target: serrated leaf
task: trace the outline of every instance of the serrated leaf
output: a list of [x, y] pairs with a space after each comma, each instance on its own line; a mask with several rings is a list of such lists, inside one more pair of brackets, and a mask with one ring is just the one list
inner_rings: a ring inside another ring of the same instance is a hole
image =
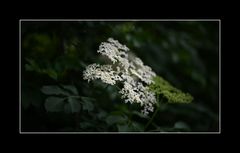
[[54, 97], [51, 97], [47, 98], [44, 105], [46, 110], [50, 112], [59, 112], [63, 110], [64, 106], [64, 98]]
[[72, 113], [79, 112], [81, 108], [80, 102], [77, 98], [69, 97], [68, 100], [71, 110]]
[[57, 86], [43, 86], [41, 90], [44, 94], [51, 95], [69, 95], [69, 93], [68, 93], [59, 87]]
[[62, 85], [63, 88], [70, 91], [72, 94], [77, 95], [78, 95], [78, 92], [76, 87], [71, 85]]

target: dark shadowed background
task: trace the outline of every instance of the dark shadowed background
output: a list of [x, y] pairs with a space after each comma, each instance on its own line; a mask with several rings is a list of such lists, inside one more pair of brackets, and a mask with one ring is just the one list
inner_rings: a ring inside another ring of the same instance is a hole
[[175, 86], [185, 92], [189, 92], [194, 97], [194, 101], [190, 104], [167, 104], [163, 106], [151, 125], [147, 131], [185, 131], [190, 132], [215, 131], [219, 131], [219, 58], [219, 21], [134, 21], [67, 21], [63, 22], [53, 21], [21, 21], [21, 99], [21, 130], [24, 132], [32, 131], [30, 132], [91, 131], [144, 131], [144, 127], [150, 118], [140, 115], [140, 109], [125, 103], [119, 96], [115, 87], [107, 86], [99, 81], [89, 83], [82, 79], [82, 72], [88, 64], [99, 63], [103, 61], [97, 52], [99, 44], [111, 37], [126, 45], [133, 52], [142, 59], [145, 64], [151, 66], [154, 71]]

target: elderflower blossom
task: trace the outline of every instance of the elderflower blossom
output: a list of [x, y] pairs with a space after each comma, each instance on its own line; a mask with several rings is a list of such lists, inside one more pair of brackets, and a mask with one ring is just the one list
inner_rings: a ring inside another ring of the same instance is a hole
[[152, 78], [156, 76], [156, 75], [149, 66], [144, 65], [141, 59], [129, 52], [129, 48], [121, 44], [116, 40], [109, 38], [107, 42], [103, 42], [101, 43], [97, 52], [109, 58], [113, 65], [100, 65], [95, 63], [87, 66], [85, 71], [83, 73], [83, 79], [88, 81], [88, 82], [93, 80], [100, 79], [105, 83], [112, 85], [116, 85], [116, 83], [121, 83], [123, 86], [119, 93], [123, 95], [121, 98], [125, 99], [125, 103], [132, 103], [130, 104], [136, 103], [140, 104], [143, 108], [142, 113], [146, 115], [150, 112], [155, 111], [153, 106], [156, 102], [155, 94], [149, 90], [148, 86], [153, 82]]

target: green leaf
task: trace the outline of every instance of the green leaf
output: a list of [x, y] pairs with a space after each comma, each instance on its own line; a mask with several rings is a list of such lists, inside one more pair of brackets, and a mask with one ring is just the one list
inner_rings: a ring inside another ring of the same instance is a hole
[[85, 97], [81, 97], [81, 98], [83, 102], [82, 105], [83, 103], [83, 110], [92, 111], [94, 108], [94, 106], [91, 101], [95, 100], [96, 99]]
[[144, 126], [143, 125], [136, 122], [132, 122], [129, 124], [118, 124], [117, 127], [119, 132], [132, 132], [137, 131], [135, 132], [140, 132], [144, 131]]
[[59, 79], [58, 78], [58, 75], [56, 71], [52, 69], [47, 69], [45, 72], [46, 74], [55, 80]]
[[34, 70], [31, 65], [27, 64], [25, 64], [25, 70], [28, 71], [33, 71]]
[[63, 110], [64, 106], [64, 98], [54, 97], [50, 97], [46, 99], [45, 104], [45, 109], [50, 112], [59, 112]]
[[121, 132], [127, 132], [131, 131], [131, 128], [126, 124], [124, 125], [117, 125], [118, 131]]
[[112, 116], [108, 116], [106, 119], [106, 122], [110, 125], [112, 125], [118, 123], [123, 123], [127, 121], [127, 117], [125, 116], [120, 116], [110, 115]]
[[185, 123], [181, 121], [177, 122], [176, 122], [174, 126], [175, 129], [181, 129], [186, 131], [190, 131], [190, 127]]
[[78, 92], [76, 87], [71, 85], [62, 85], [63, 88], [70, 91], [72, 94], [77, 95], [78, 95]]
[[82, 129], [85, 129], [90, 128], [95, 126], [91, 123], [87, 122], [82, 122], [81, 121], [80, 126]]
[[89, 102], [94, 101], [96, 100], [94, 98], [81, 96], [82, 101], [87, 102], [91, 101]]
[[72, 113], [79, 112], [81, 108], [80, 102], [77, 98], [71, 97], [69, 97], [68, 100], [71, 110]]
[[70, 104], [68, 103], [67, 102], [64, 106], [64, 112], [68, 114], [71, 113], [72, 113]]
[[93, 106], [92, 102], [84, 102], [83, 105], [83, 110], [92, 111], [94, 108], [94, 104]]
[[134, 131], [138, 131], [143, 132], [144, 130], [144, 126], [141, 124], [136, 122], [132, 122], [131, 126]]
[[25, 67], [26, 71], [34, 71], [38, 72], [40, 69], [36, 62], [32, 59], [27, 59], [26, 57], [26, 61], [30, 64], [25, 64]]
[[41, 90], [44, 94], [51, 95], [68, 95], [70, 94], [66, 92], [59, 87], [57, 86], [43, 86]]
[[150, 117], [146, 115], [144, 115], [138, 111], [132, 111], [132, 115], [133, 114], [139, 117], [147, 119], [150, 119]]
[[99, 119], [102, 119], [106, 117], [107, 115], [107, 113], [105, 111], [101, 110], [97, 115], [98, 120]]

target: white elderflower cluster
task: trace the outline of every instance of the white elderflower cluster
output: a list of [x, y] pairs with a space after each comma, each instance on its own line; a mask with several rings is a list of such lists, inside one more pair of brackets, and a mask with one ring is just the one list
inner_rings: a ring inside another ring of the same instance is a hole
[[116, 84], [116, 81], [122, 81], [122, 78], [117, 74], [120, 72], [116, 71], [113, 71], [112, 66], [110, 65], [101, 65], [97, 64], [93, 63], [95, 64], [88, 65], [85, 70], [83, 75], [83, 79], [88, 80], [88, 82], [92, 80], [99, 79], [100, 79], [105, 83], [112, 85]]
[[129, 48], [121, 44], [116, 40], [109, 38], [107, 42], [102, 42], [97, 52], [100, 53], [110, 59], [113, 65], [103, 65], [95, 64], [88, 65], [83, 73], [83, 79], [90, 81], [97, 79], [101, 79], [105, 83], [112, 85], [114, 85], [117, 83], [122, 83], [123, 87], [119, 92], [122, 96], [126, 103], [136, 103], [140, 104], [143, 108], [142, 113], [146, 115], [154, 110], [154, 106], [153, 106], [156, 102], [155, 94], [149, 91], [148, 85], [152, 83], [152, 78], [156, 75], [149, 66], [144, 65], [141, 59], [129, 52]]

